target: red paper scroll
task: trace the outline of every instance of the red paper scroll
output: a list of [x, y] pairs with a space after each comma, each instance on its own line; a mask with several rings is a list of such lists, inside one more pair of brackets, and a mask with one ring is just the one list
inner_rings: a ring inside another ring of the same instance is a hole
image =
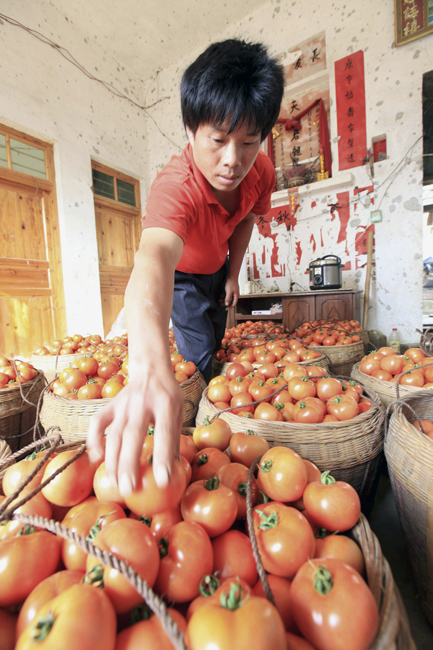
[[336, 103], [337, 107], [337, 124], [339, 139], [338, 143], [339, 161], [339, 170], [345, 170], [362, 165], [367, 153], [365, 94], [364, 67], [364, 60], [363, 51], [359, 51], [335, 62]]

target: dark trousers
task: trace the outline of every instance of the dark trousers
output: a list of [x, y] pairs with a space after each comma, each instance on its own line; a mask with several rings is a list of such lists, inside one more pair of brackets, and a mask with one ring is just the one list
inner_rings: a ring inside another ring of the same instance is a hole
[[225, 294], [225, 284], [228, 267], [227, 261], [220, 270], [212, 274], [192, 274], [175, 271], [175, 279], [172, 314], [173, 329], [178, 349], [186, 360], [193, 361], [202, 373], [207, 383], [211, 380], [212, 373], [212, 355], [220, 346], [225, 330], [227, 315], [225, 308], [219, 304], [220, 297]]

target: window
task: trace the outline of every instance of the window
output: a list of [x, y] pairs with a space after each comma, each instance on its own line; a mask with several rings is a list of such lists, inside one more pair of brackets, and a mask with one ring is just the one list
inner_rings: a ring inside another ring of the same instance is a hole
[[93, 190], [95, 195], [103, 197], [124, 204], [134, 207], [138, 206], [136, 194], [139, 188], [139, 182], [118, 172], [104, 167], [97, 163], [92, 163]]
[[47, 179], [45, 155], [44, 149], [33, 145], [25, 139], [19, 139], [14, 135], [2, 127], [2, 131], [0, 131], [0, 166], [16, 171], [45, 179]]

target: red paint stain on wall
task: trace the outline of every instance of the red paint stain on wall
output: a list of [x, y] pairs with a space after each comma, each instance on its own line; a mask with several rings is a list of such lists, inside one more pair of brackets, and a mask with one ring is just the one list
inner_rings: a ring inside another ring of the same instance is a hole
[[302, 254], [302, 250], [301, 245], [299, 241], [297, 241], [296, 244], [296, 254], [297, 264], [299, 267]]
[[314, 236], [314, 234], [312, 234], [310, 238], [310, 242], [313, 246], [312, 245], [313, 254], [316, 250], [316, 244]]
[[[365, 227], [361, 227], [360, 231], [355, 236], [355, 249], [357, 255], [367, 255], [368, 237], [368, 232], [371, 231], [374, 233], [374, 224], [369, 225], [371, 226]], [[374, 249], [374, 238], [373, 240], [373, 251]]]
[[321, 246], [323, 249], [324, 244], [323, 240], [323, 236], [322, 229], [320, 229]]
[[340, 222], [340, 229], [339, 234], [337, 240], [337, 244], [347, 240], [347, 227], [350, 216], [349, 197], [349, 193], [347, 190], [346, 192], [338, 193], [337, 196], [338, 205], [342, 207], [336, 208]]
[[312, 201], [311, 204], [311, 209], [315, 208], [317, 204], [316, 201]]
[[346, 271], [351, 270], [352, 266], [351, 268], [351, 261], [349, 261], [342, 267], [342, 271]]
[[354, 190], [354, 194], [355, 196], [361, 192], [365, 191], [372, 192], [374, 191], [374, 186], [372, 185], [368, 186], [362, 187], [361, 188], [355, 187]]
[[280, 277], [285, 276], [286, 272], [285, 265], [283, 264], [278, 264], [279, 259], [278, 258], [279, 249], [276, 243], [277, 234], [275, 234], [270, 236], [274, 243], [273, 249], [271, 255], [271, 277]]
[[265, 246], [263, 246], [262, 259], [262, 265], [265, 265], [266, 261], [266, 250]]
[[257, 265], [256, 254], [254, 253], [252, 253], [253, 269], [253, 278], [255, 279], [259, 279], [260, 277], [260, 276]]

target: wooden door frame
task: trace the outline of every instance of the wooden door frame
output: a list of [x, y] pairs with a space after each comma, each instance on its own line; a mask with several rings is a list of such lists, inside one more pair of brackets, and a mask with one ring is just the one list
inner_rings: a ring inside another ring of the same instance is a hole
[[[7, 138], [12, 137], [44, 150], [47, 179], [43, 179], [35, 176], [0, 166], [0, 183], [3, 188], [18, 191], [27, 191], [34, 187], [35, 196], [42, 197], [46, 235], [47, 255], [49, 266], [49, 283], [51, 291], [53, 326], [54, 338], [62, 338], [67, 334], [64, 288], [57, 202], [53, 145], [0, 123], [0, 133], [4, 134]], [[29, 295], [38, 295], [30, 290]]]

